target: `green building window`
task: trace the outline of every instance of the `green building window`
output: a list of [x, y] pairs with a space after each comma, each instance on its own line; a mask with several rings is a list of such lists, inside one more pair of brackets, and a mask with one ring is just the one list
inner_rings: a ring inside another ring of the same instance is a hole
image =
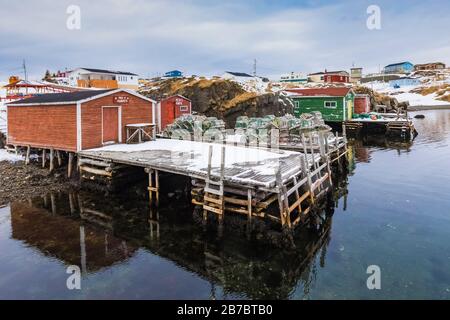
[[324, 107], [327, 108], [336, 108], [337, 106], [336, 101], [325, 101], [324, 103]]

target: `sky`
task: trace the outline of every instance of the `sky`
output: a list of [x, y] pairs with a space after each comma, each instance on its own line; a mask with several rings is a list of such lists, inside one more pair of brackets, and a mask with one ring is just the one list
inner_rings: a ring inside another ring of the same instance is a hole
[[[349, 0], [343, 1], [245, 0], [189, 0], [185, 1], [165, 0], [22, 0], [18, 1], [0, 0], [0, 81], [5, 81], [12, 73], [23, 77], [22, 61], [25, 60], [30, 80], [41, 78], [46, 70], [54, 71], [82, 67], [100, 68], [134, 72], [143, 77], [152, 77], [176, 68], [189, 75], [219, 75], [226, 71], [252, 72], [255, 58], [257, 74], [274, 79], [290, 71], [307, 73], [328, 70], [348, 70], [352, 65], [363, 67], [363, 73], [376, 72], [386, 64], [402, 61], [421, 63], [435, 61], [450, 63], [450, 17], [450, 1], [409, 1]], [[368, 5], [377, 5], [380, 9], [380, 28], [371, 30], [366, 26]], [[70, 5], [76, 5], [80, 10], [80, 29], [68, 29], [67, 21], [73, 22], [73, 12], [66, 13]]]

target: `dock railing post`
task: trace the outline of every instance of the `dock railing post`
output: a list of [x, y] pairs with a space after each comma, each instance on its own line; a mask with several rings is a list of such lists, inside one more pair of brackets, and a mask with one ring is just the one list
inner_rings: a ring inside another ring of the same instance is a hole
[[306, 177], [307, 179], [308, 188], [310, 193], [310, 197], [311, 203], [314, 203], [314, 196], [312, 188], [312, 180], [309, 171], [307, 159], [305, 154], [301, 155], [300, 156], [300, 164], [302, 172], [303, 177]]

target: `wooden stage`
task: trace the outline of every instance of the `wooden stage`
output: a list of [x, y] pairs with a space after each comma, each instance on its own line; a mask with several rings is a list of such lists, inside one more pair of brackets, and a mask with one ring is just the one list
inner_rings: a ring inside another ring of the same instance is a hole
[[[159, 202], [159, 173], [168, 173], [190, 177], [192, 181], [192, 202], [203, 207], [205, 223], [210, 213], [216, 215], [220, 226], [226, 211], [238, 213], [246, 215], [249, 221], [254, 217], [267, 218], [280, 222], [283, 227], [290, 228], [305, 220], [316, 198], [324, 194], [331, 183], [330, 161], [328, 155], [317, 153], [305, 153], [276, 149], [265, 149], [214, 143], [166, 139], [155, 139], [157, 140], [138, 144], [118, 144], [78, 152], [80, 173], [82, 178], [92, 180], [96, 174], [109, 179], [114, 179], [115, 174], [120, 174], [122, 167], [142, 167], [149, 176], [149, 190], [150, 201]], [[267, 210], [271, 204], [278, 202], [277, 214], [269, 214]]]

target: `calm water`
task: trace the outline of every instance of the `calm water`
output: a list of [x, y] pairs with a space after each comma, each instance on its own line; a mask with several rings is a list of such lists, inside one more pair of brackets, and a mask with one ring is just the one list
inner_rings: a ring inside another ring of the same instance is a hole
[[[247, 240], [245, 233], [226, 228], [222, 241], [218, 241], [216, 231], [204, 232], [200, 225], [193, 223], [193, 208], [186, 204], [181, 190], [171, 196], [156, 220], [156, 211], [151, 217], [146, 202], [136, 195], [136, 200], [115, 200], [91, 193], [56, 194], [11, 205], [0, 210], [0, 299], [23, 298], [74, 298], [189, 299], [281, 298], [285, 299], [420, 298], [450, 299], [450, 110], [419, 112], [427, 118], [415, 121], [420, 134], [412, 144], [388, 143], [384, 141], [356, 141], [351, 149], [350, 175], [342, 181], [335, 197], [337, 206], [318, 232], [305, 230], [296, 238], [296, 249], [282, 250], [261, 240], [256, 232]], [[366, 286], [366, 267], [377, 264], [381, 269], [381, 290], [368, 290]], [[68, 265], [82, 266], [81, 290], [67, 290], [66, 285]]]

